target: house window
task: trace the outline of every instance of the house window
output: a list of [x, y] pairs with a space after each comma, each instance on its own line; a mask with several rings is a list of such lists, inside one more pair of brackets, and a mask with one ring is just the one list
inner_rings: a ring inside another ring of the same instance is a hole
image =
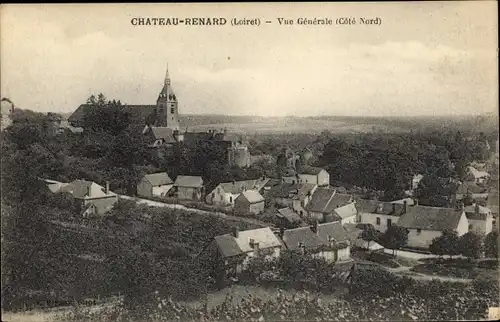
[[390, 227], [392, 224], [392, 220], [391, 219], [387, 219], [387, 227]]
[[417, 229], [417, 235], [420, 235], [421, 233], [421, 229]]
[[472, 224], [469, 224], [468, 229], [471, 230], [472, 230], [473, 226]]
[[381, 221], [379, 217], [377, 217], [376, 220], [376, 225], [380, 225]]
[[171, 113], [175, 113], [175, 108], [172, 107], [171, 109]]
[[231, 195], [230, 198], [229, 197], [231, 204], [233, 201], [233, 199]]

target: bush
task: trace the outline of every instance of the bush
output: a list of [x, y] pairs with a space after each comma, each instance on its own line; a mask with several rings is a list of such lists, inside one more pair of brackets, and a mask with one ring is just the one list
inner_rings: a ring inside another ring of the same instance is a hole
[[373, 252], [368, 255], [367, 260], [372, 261], [388, 267], [395, 268], [400, 267], [400, 266], [395, 259], [395, 257], [389, 254], [378, 252]]

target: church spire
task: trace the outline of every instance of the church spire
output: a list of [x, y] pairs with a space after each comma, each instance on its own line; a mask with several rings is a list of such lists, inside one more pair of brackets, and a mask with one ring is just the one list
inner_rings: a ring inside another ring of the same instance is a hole
[[168, 62], [167, 65], [165, 79], [165, 85], [168, 86], [171, 84], [169, 73], [168, 68]]

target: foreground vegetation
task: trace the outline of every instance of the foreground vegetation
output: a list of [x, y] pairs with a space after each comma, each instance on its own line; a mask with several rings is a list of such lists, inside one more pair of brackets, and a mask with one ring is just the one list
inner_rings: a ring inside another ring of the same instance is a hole
[[169, 321], [173, 320], [220, 321], [248, 320], [252, 321], [297, 320], [344, 321], [393, 321], [486, 319], [488, 306], [498, 306], [498, 283], [478, 282], [465, 287], [461, 284], [445, 283], [437, 281], [419, 282], [403, 277], [399, 277], [381, 270], [372, 269], [359, 271], [352, 281], [349, 294], [336, 300], [322, 301], [320, 294], [303, 291], [290, 296], [278, 290], [277, 298], [266, 300], [250, 295], [244, 298], [238, 303], [234, 303], [230, 295], [222, 303], [210, 309], [206, 303], [196, 307], [176, 302], [168, 298], [156, 296], [149, 304], [133, 309], [120, 305], [97, 313], [83, 307], [75, 307], [73, 311], [59, 316], [62, 321], [100, 321], [104, 320], [123, 321]]

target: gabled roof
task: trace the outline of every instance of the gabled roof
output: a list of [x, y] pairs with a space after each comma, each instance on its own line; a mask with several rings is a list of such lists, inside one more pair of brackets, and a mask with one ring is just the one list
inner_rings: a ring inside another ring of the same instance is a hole
[[190, 187], [199, 188], [203, 186], [203, 179], [199, 176], [189, 176], [179, 175], [176, 179], [174, 185], [174, 186], [179, 187]]
[[319, 188], [316, 189], [309, 202], [306, 208], [306, 210], [313, 212], [318, 212], [326, 214], [332, 213], [334, 211], [339, 207], [344, 206], [352, 202], [352, 196], [345, 194], [338, 194], [335, 189], [327, 188]]
[[153, 186], [159, 186], [164, 185], [173, 184], [173, 180], [168, 176], [167, 172], [162, 172], [158, 173], [154, 173], [145, 175], [144, 178], [150, 182]]
[[241, 198], [245, 198], [248, 202], [252, 204], [262, 202], [264, 201], [264, 197], [256, 190], [245, 190], [247, 191], [243, 191], [237, 199]]
[[355, 203], [351, 202], [353, 203], [346, 204], [348, 205], [341, 206], [335, 209], [334, 212], [336, 215], [343, 219], [351, 217], [356, 215], [357, 213], [356, 206], [355, 208]]
[[313, 175], [318, 175], [321, 171], [325, 170], [323, 168], [308, 166], [309, 167], [304, 167], [300, 170], [300, 174]]
[[264, 179], [260, 178], [262, 179], [250, 180], [239, 181], [220, 183], [220, 185], [224, 191], [224, 192], [234, 194], [238, 194], [245, 190], [253, 190], [251, 189], [259, 190], [266, 185], [269, 180], [268, 178]]
[[84, 180], [76, 180], [72, 182], [65, 185], [59, 189], [59, 192], [64, 192], [71, 193], [75, 198], [84, 199], [98, 198], [116, 195], [110, 191], [107, 195], [105, 192], [105, 188], [93, 182]]
[[351, 243], [360, 237], [363, 230], [359, 228], [356, 227], [357, 224], [349, 223], [347, 223], [343, 225], [343, 226], [346, 232]]
[[306, 198], [312, 191], [316, 186], [315, 184], [307, 183], [299, 183], [293, 184], [287, 183], [283, 183], [278, 185], [271, 188], [268, 195], [272, 198], [285, 198], [295, 200], [302, 200]]
[[292, 222], [297, 221], [301, 221], [301, 217], [292, 209], [287, 207], [285, 208], [278, 209], [278, 213], [277, 216], [280, 217], [285, 218], [289, 221]]
[[289, 250], [295, 250], [299, 248], [299, 244], [302, 243], [305, 248], [312, 249], [325, 245], [325, 241], [322, 240], [318, 235], [313, 232], [310, 227], [300, 227], [302, 228], [289, 229], [284, 231], [283, 236], [283, 241]]
[[251, 238], [255, 242], [259, 242], [259, 249], [264, 249], [278, 247], [282, 246], [282, 244], [269, 227], [261, 228], [252, 230], [240, 231], [237, 238], [230, 234], [215, 237], [215, 241], [219, 249], [224, 257], [230, 257], [254, 251], [250, 244]]
[[173, 135], [173, 130], [169, 128], [165, 127], [150, 127], [151, 132], [156, 140], [161, 139], [168, 143], [175, 143], [176, 141]]
[[312, 249], [322, 246], [326, 246], [330, 245], [330, 236], [336, 242], [342, 242], [350, 240], [347, 233], [339, 222], [319, 224], [317, 228], [317, 233], [312, 232], [311, 227], [303, 227], [285, 230], [283, 234], [283, 241], [289, 250], [293, 250], [298, 249], [301, 242], [305, 248]]
[[446, 208], [422, 206], [414, 206], [409, 209], [407, 213], [402, 215], [396, 225], [407, 228], [437, 231], [443, 231], [447, 229], [453, 230], [457, 228], [463, 212], [452, 208]]
[[329, 237], [331, 237], [337, 242], [341, 242], [346, 241], [349, 239], [347, 233], [340, 222], [332, 222], [328, 223], [318, 224], [318, 234], [323, 240], [327, 242], [329, 241]]
[[[137, 122], [152, 123], [151, 120], [154, 115], [154, 111], [157, 105], [123, 105], [122, 107], [124, 111], [129, 113], [132, 119]], [[80, 124], [83, 122], [85, 113], [99, 107], [89, 104], [83, 104], [78, 107], [68, 119], [69, 122], [74, 124], [75, 123]]]
[[405, 209], [404, 204], [397, 202], [383, 202], [376, 200], [367, 200], [361, 199], [356, 202], [356, 207], [359, 212], [386, 215], [396, 216], [400, 216], [404, 213]]

